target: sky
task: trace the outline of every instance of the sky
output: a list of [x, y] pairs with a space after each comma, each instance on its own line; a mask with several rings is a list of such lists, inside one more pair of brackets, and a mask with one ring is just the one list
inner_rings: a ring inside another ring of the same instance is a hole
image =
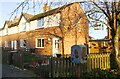
[[[20, 13], [22, 13], [20, 11], [17, 13], [13, 15], [11, 19], [9, 19], [11, 15], [11, 12], [13, 12], [19, 4], [20, 3], [25, 0], [0, 0], [0, 28], [2, 28], [5, 22], [5, 20], [11, 20], [14, 16], [18, 15], [16, 16], [20, 17]], [[89, 35], [95, 38], [96, 39], [101, 39], [105, 37], [106, 35], [107, 37], [107, 31], [105, 26], [104, 29], [105, 30], [94, 30], [94, 28], [90, 28], [89, 31]], [[45, 1], [46, 0], [41, 0], [41, 1]], [[63, 0], [65, 1], [67, 1], [67, 0]], [[62, 1], [64, 1], [62, 0], [60, 0]], [[74, 1], [76, 0], [72, 0]], [[50, 0], [47, 0], [48, 1]]]

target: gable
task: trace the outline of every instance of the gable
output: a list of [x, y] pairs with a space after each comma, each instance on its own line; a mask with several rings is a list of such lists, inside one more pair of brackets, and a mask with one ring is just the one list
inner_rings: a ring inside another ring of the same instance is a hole
[[27, 20], [23, 17], [25, 16], [22, 16], [19, 22], [19, 25], [26, 22]]
[[6, 23], [5, 22], [4, 29], [8, 28], [8, 24]]

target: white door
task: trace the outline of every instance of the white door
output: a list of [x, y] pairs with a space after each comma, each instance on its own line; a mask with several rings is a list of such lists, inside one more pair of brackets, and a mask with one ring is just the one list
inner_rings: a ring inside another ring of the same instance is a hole
[[11, 41], [11, 48], [14, 49], [14, 41]]
[[14, 49], [12, 50], [17, 49], [17, 41], [15, 40], [13, 41], [11, 41], [11, 48]]
[[59, 45], [58, 41], [59, 43], [59, 38], [53, 38], [53, 56], [57, 56], [56, 55], [59, 51]]

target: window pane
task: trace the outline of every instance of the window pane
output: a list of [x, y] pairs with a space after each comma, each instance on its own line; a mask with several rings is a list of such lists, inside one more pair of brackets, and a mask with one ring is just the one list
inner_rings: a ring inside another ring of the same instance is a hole
[[59, 47], [59, 42], [58, 44], [59, 40], [55, 40], [55, 48], [58, 49]]
[[25, 48], [26, 44], [26, 40], [23, 41], [23, 45]]
[[40, 39], [37, 39], [37, 47], [40, 47]]
[[44, 47], [44, 39], [40, 39], [42, 40], [41, 42], [41, 44], [42, 42], [41, 47]]
[[0, 41], [0, 47], [2, 47], [2, 41]]
[[22, 45], [22, 40], [20, 40], [20, 48]]
[[9, 42], [5, 41], [5, 47], [8, 47], [8, 43]]
[[24, 29], [22, 30], [26, 30], [26, 23], [24, 23]]
[[44, 39], [37, 39], [37, 47], [44, 47]]
[[43, 20], [41, 22], [41, 26], [44, 26], [44, 18], [40, 19]]
[[40, 27], [41, 21], [42, 20], [38, 20], [38, 27]]

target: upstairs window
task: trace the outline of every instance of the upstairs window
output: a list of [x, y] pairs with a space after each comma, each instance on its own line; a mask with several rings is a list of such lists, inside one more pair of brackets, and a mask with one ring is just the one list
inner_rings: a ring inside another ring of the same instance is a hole
[[38, 38], [40, 39], [36, 39], [36, 47], [39, 48], [44, 48], [44, 38]]
[[22, 39], [20, 41], [20, 47], [26, 47], [26, 40]]
[[38, 21], [37, 27], [39, 27], [37, 28], [44, 27], [44, 18], [42, 18], [39, 20]]
[[23, 26], [23, 31], [26, 31], [26, 25], [28, 24], [24, 23]]

